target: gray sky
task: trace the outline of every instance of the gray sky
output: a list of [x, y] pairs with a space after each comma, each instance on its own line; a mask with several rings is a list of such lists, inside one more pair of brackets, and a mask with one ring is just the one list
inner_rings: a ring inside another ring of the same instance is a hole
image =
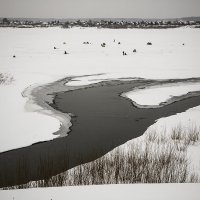
[[99, 17], [118, 18], [171, 18], [191, 16], [200, 16], [200, 0], [0, 0], [0, 17], [27, 17], [31, 18], [35, 17], [44, 18], [101, 18]]

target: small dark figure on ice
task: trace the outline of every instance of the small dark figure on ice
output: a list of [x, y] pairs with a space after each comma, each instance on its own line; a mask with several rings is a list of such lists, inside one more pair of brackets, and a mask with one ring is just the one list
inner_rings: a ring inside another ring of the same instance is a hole
[[123, 51], [122, 54], [123, 52], [123, 56], [127, 55], [127, 53]]
[[101, 46], [104, 47], [106, 46], [106, 43], [102, 43]]
[[148, 42], [147, 45], [152, 45], [152, 43], [150, 42]]
[[136, 53], [138, 51], [135, 49], [134, 48], [133, 53]]

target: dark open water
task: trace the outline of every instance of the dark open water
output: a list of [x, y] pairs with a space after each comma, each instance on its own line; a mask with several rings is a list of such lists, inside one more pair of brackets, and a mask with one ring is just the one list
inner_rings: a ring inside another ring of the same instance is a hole
[[125, 82], [122, 84], [112, 84], [112, 82], [107, 85], [90, 88], [58, 93], [55, 97], [53, 107], [65, 113], [73, 113], [76, 117], [71, 118], [73, 125], [70, 133], [67, 137], [55, 139], [56, 140], [36, 144], [31, 146], [3, 153], [0, 154], [0, 187], [4, 186], [23, 183], [33, 180], [42, 179], [46, 177], [54, 175], [64, 171], [80, 164], [91, 161], [105, 154], [114, 148], [132, 139], [142, 135], [150, 125], [154, 123], [156, 119], [182, 112], [192, 107], [200, 105], [200, 97], [192, 97], [160, 108], [152, 109], [142, 109], [134, 107], [129, 100], [119, 96], [122, 92], [131, 90], [135, 86], [144, 85], [146, 81], [141, 79], [140, 81], [130, 82]]

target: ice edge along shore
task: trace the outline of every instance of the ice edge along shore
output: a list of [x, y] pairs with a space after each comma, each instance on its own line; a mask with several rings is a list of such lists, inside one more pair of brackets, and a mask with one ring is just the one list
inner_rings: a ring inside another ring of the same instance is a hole
[[[22, 92], [23, 97], [27, 97], [28, 99], [26, 106], [28, 107], [34, 105], [36, 110], [35, 111], [55, 118], [60, 121], [60, 126], [59, 130], [53, 133], [51, 133], [59, 137], [63, 137], [67, 135], [70, 131], [71, 125], [72, 127], [71, 118], [75, 113], [63, 113], [51, 107], [49, 104], [52, 104], [56, 93], [61, 92], [65, 92], [73, 90], [92, 88], [91, 87], [101, 86], [103, 81], [106, 84], [115, 80], [108, 81], [110, 80], [101, 81], [97, 83], [87, 85], [77, 86], [66, 86], [66, 83], [78, 77], [68, 77], [48, 84], [37, 86], [34, 85], [27, 88]], [[189, 92], [180, 96], [171, 97], [164, 102], [162, 102], [158, 105], [141, 105], [126, 95], [127, 91], [119, 95], [125, 98], [132, 102], [132, 104], [138, 108], [159, 108], [190, 97], [200, 96], [200, 91], [192, 91], [194, 92]], [[147, 89], [153, 86], [159, 86], [163, 87], [172, 85], [180, 83], [183, 84], [200, 83], [200, 78], [195, 78], [193, 79], [183, 79], [179, 80], [172, 79], [164, 80], [165, 83], [160, 82], [157, 80], [151, 84], [144, 85], [143, 90]], [[135, 87], [132, 91], [136, 91], [142, 87]], [[79, 78], [86, 77], [89, 75], [84, 76], [79, 76]], [[119, 80], [122, 82], [127, 80]]]

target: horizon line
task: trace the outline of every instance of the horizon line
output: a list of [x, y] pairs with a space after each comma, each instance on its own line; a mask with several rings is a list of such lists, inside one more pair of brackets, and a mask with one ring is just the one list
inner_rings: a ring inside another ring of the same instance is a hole
[[175, 17], [165, 17], [167, 18], [160, 17], [162, 18], [157, 17], [153, 18], [155, 17], [149, 17], [151, 18], [146, 17], [142, 18], [144, 17], [4, 17], [0, 16], [1, 20], [2, 18], [15, 19], [63, 19], [61, 20], [66, 19], [154, 19], [152, 20], [161, 19], [175, 19], [192, 18], [200, 18], [200, 16], [191, 16]]

